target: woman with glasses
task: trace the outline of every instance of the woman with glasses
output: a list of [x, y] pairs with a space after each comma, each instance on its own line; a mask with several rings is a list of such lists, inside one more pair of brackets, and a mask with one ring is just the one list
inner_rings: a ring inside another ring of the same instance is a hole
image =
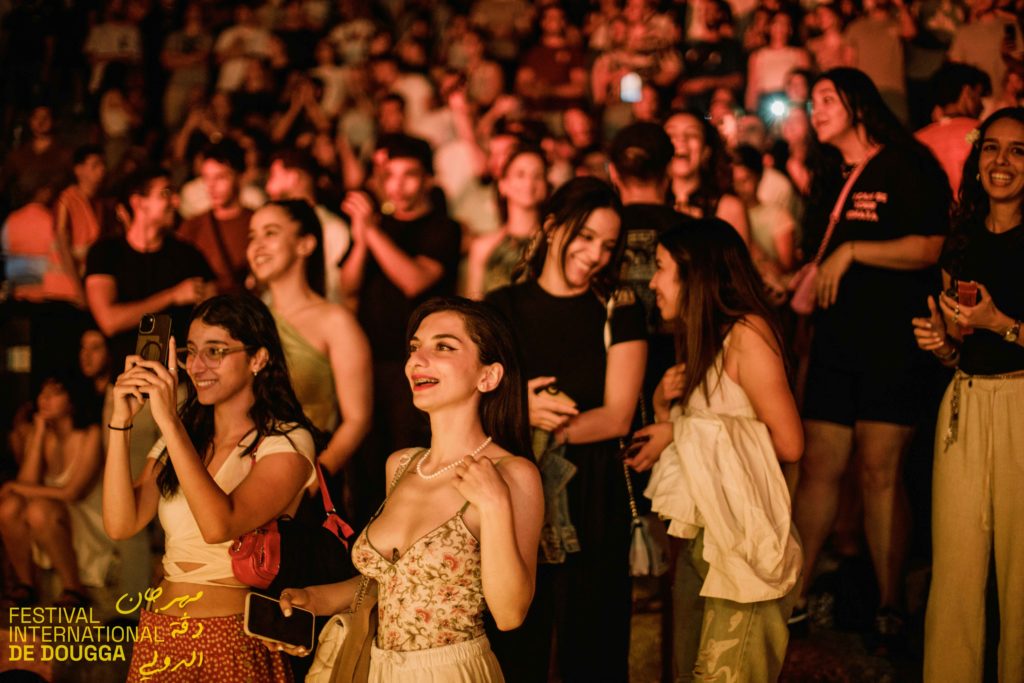
[[258, 210], [251, 219], [247, 254], [250, 269], [260, 283], [267, 287], [270, 310], [276, 324], [293, 388], [305, 413], [316, 427], [331, 436], [319, 459], [327, 472], [337, 473], [353, 454], [370, 428], [372, 383], [369, 343], [355, 318], [347, 309], [324, 299], [324, 264], [321, 225], [312, 206], [303, 200], [272, 201]]
[[[162, 681], [291, 681], [291, 673], [280, 653], [271, 652], [243, 633], [242, 618], [247, 587], [233, 577], [228, 548], [235, 538], [297, 508], [304, 488], [316, 480], [311, 467], [316, 454], [315, 429], [306, 418], [292, 389], [274, 320], [265, 305], [249, 295], [217, 296], [199, 305], [192, 314], [186, 348], [177, 353], [171, 339], [167, 365], [131, 355], [115, 384], [104, 478], [103, 521], [108, 534], [116, 540], [132, 536], [158, 515], [167, 540], [158, 597], [141, 611], [140, 629], [153, 633], [179, 632], [179, 637], [137, 641], [128, 681], [148, 680], [166, 659], [193, 664], [157, 673]], [[133, 419], [147, 400], [161, 434], [140, 476], [133, 482], [128, 457]], [[186, 369], [187, 397], [177, 409], [178, 366]], [[200, 652], [202, 660], [189, 659]]]

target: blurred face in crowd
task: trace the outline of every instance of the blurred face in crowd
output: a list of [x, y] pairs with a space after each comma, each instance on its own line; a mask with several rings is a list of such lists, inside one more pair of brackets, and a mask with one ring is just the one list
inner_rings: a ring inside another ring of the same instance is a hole
[[43, 137], [48, 135], [52, 132], [53, 122], [52, 113], [49, 107], [45, 106], [39, 106], [32, 110], [28, 123], [31, 131], [34, 137]]
[[246, 254], [251, 273], [262, 283], [270, 282], [296, 267], [303, 268], [302, 260], [312, 254], [316, 245], [316, 239], [311, 235], [300, 235], [300, 227], [283, 208], [272, 204], [263, 207], [254, 214], [250, 222], [249, 241]]
[[503, 134], [492, 137], [488, 144], [488, 151], [487, 168], [492, 178], [499, 178], [513, 150], [518, 143], [518, 139], [512, 135]]
[[297, 169], [287, 167], [281, 159], [275, 159], [269, 167], [265, 190], [268, 196], [275, 200], [295, 198], [298, 192], [302, 177], [301, 172]]
[[674, 150], [674, 154], [669, 166], [669, 172], [673, 177], [684, 178], [696, 175], [707, 152], [702, 125], [695, 117], [689, 114], [676, 114], [666, 121], [664, 128], [672, 142]]
[[213, 159], [205, 159], [202, 164], [200, 174], [211, 200], [212, 208], [219, 209], [235, 205], [238, 194], [238, 177], [234, 169], [229, 165]]
[[177, 195], [167, 178], [156, 178], [151, 182], [147, 193], [130, 197], [135, 221], [149, 227], [171, 228], [174, 221], [174, 213], [177, 206]]
[[541, 18], [541, 32], [545, 36], [561, 37], [565, 30], [566, 24], [564, 12], [560, 7], [553, 6], [544, 9]]
[[593, 141], [593, 123], [589, 116], [579, 108], [574, 107], [565, 111], [563, 117], [563, 124], [566, 134], [572, 143], [577, 149], [589, 146]]
[[808, 115], [806, 111], [803, 107], [792, 107], [788, 112], [781, 128], [782, 138], [790, 145], [802, 143], [807, 140], [810, 131], [810, 127]]
[[795, 72], [789, 74], [786, 78], [784, 87], [786, 96], [790, 103], [795, 104], [799, 104], [806, 103], [809, 98], [809, 90], [807, 78], [803, 73]]
[[656, 89], [648, 84], [643, 84], [641, 91], [641, 98], [639, 102], [634, 103], [632, 107], [634, 118], [638, 121], [644, 121], [657, 122], [660, 105], [660, 98]]
[[76, 178], [81, 185], [92, 188], [98, 187], [102, 183], [106, 170], [106, 166], [103, 157], [97, 154], [90, 154], [79, 164], [74, 167], [74, 171]]
[[83, 376], [89, 379], [95, 379], [108, 370], [109, 356], [105, 337], [97, 330], [88, 330], [81, 336], [79, 352], [79, 365]]
[[423, 167], [419, 161], [411, 158], [399, 157], [388, 159], [384, 165], [384, 178], [383, 189], [386, 200], [394, 206], [394, 212], [397, 218], [402, 219], [413, 216], [427, 209], [427, 193], [429, 189], [429, 179]]
[[824, 79], [817, 82], [812, 91], [812, 108], [811, 121], [817, 137], [820, 142], [827, 144], [833, 144], [853, 131], [853, 124], [851, 114], [844, 103], [834, 85], [830, 80]]
[[383, 100], [378, 107], [378, 125], [379, 129], [382, 134], [395, 134], [403, 132], [405, 127], [405, 112], [400, 102], [393, 100]]
[[817, 5], [814, 11], [817, 23], [822, 31], [827, 31], [840, 28], [840, 24], [839, 17], [835, 10], [829, 5], [823, 3]]
[[47, 380], [43, 385], [37, 398], [37, 409], [41, 417], [47, 420], [54, 420], [71, 415], [72, 407], [69, 394], [65, 387], [55, 380]]
[[[550, 233], [551, 239], [544, 266], [545, 270], [552, 267], [560, 269], [565, 282], [571, 289], [582, 290], [588, 288], [593, 279], [610, 261], [614, 252], [620, 231], [620, 219], [617, 213], [609, 208], [596, 208], [587, 218], [582, 228], [576, 236], [570, 238], [570, 228], [566, 226], [554, 227]], [[565, 249], [564, 263], [559, 263], [567, 239], [569, 244]]]
[[657, 270], [649, 285], [656, 295], [656, 303], [664, 320], [673, 320], [679, 317], [681, 309], [681, 287], [678, 275], [678, 266], [667, 249], [659, 244], [656, 250], [656, 264]]
[[547, 185], [544, 160], [535, 153], [523, 153], [518, 155], [509, 163], [504, 175], [498, 183], [499, 192], [510, 203], [526, 208], [536, 208], [545, 198], [547, 194]]
[[739, 199], [747, 206], [754, 206], [757, 202], [756, 198], [759, 179], [752, 170], [737, 163], [733, 163], [732, 167], [733, 171], [733, 182], [734, 190]]
[[779, 12], [773, 16], [768, 26], [770, 43], [772, 47], [782, 47], [787, 45], [790, 39], [792, 32], [792, 25], [790, 17], [787, 14]]
[[982, 141], [979, 159], [979, 171], [982, 185], [992, 202], [1007, 202], [1020, 204], [1024, 199], [1024, 124], [1009, 118], [1002, 118], [989, 126]]
[[499, 364], [483, 365], [480, 361], [479, 347], [473, 342], [462, 316], [453, 311], [440, 311], [424, 317], [409, 343], [409, 356], [404, 370], [413, 393], [413, 401], [417, 408], [426, 412], [451, 405], [461, 405], [472, 400], [482, 390], [488, 391], [494, 388], [502, 375]]

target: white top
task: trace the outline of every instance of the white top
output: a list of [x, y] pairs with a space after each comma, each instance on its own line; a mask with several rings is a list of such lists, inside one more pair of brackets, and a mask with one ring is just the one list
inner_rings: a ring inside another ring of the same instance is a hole
[[[210, 545], [204, 540], [185, 495], [179, 490], [172, 498], [161, 496], [158, 505], [158, 516], [165, 533], [165, 553], [163, 558], [164, 578], [168, 581], [212, 585], [220, 584], [224, 581], [234, 581], [229, 551], [232, 541]], [[316, 452], [311, 434], [303, 428], [296, 428], [286, 434], [269, 435], [257, 447], [252, 458], [240, 455], [250, 445], [256, 433], [246, 437], [226, 459], [214, 476], [214, 480], [226, 494], [232, 492], [248, 475], [256, 461], [275, 453], [297, 452], [311, 462], [310, 475], [303, 488], [299, 490], [288, 509], [293, 512], [305, 487], [317, 480], [312, 468]], [[161, 437], [153, 447], [147, 457], [157, 459], [165, 449], [165, 440]], [[202, 565], [192, 570], [183, 570], [177, 563], [194, 563]], [[290, 428], [286, 423], [281, 429]]]
[[777, 599], [787, 594], [798, 580], [803, 555], [792, 526], [790, 498], [766, 425], [759, 421], [743, 389], [723, 371], [721, 353], [706, 379], [710, 397], [707, 401], [701, 388], [695, 391], [686, 407], [673, 407], [674, 440], [655, 465], [645, 495], [652, 500], [652, 510], [670, 521], [668, 534], [683, 538], [694, 538], [702, 527], [704, 531], [703, 557], [710, 567], [700, 594], [745, 603]]

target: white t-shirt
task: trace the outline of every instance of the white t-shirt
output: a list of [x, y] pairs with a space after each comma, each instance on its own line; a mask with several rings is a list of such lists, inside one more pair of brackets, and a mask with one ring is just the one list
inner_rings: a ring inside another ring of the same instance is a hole
[[255, 58], [269, 58], [271, 51], [271, 34], [263, 28], [243, 25], [235, 25], [224, 30], [217, 39], [213, 50], [218, 55], [227, 51], [240, 41], [244, 48], [244, 56], [229, 59], [221, 65], [217, 86], [218, 89], [231, 92], [240, 88], [246, 77], [250, 59]]

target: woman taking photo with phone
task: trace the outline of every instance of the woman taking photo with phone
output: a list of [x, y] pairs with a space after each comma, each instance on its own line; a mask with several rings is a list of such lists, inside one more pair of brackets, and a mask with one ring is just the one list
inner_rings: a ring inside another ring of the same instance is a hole
[[[136, 641], [128, 681], [139, 681], [156, 673], [161, 681], [291, 681], [291, 673], [280, 654], [271, 652], [244, 634], [241, 619], [248, 587], [234, 578], [228, 549], [235, 538], [283, 514], [294, 514], [305, 487], [314, 481], [315, 429], [308, 423], [289, 383], [284, 356], [271, 313], [258, 299], [244, 295], [214, 297], [197, 306], [191, 318], [187, 347], [177, 354], [171, 339], [167, 366], [131, 355], [115, 384], [109, 446], [104, 476], [103, 519], [108, 534], [115, 540], [132, 536], [158, 515], [166, 537], [160, 596], [141, 611], [140, 628], [169, 633], [188, 612], [188, 637]], [[161, 434], [140, 477], [133, 483], [128, 457], [132, 420], [147, 400]], [[203, 653], [202, 664], [155, 673], [166, 657], [188, 661], [193, 651]], [[179, 363], [186, 369], [187, 397], [179, 411], [176, 407]]]
[[[632, 585], [628, 573], [630, 511], [618, 440], [629, 433], [643, 378], [647, 350], [645, 312], [631, 291], [615, 297], [614, 275], [619, 269], [624, 239], [620, 229], [621, 203], [611, 186], [594, 178], [577, 178], [566, 183], [553, 194], [543, 210], [543, 227], [525, 256], [526, 281], [491, 293], [488, 298], [511, 321], [523, 356], [529, 387], [530, 424], [551, 446], [539, 456], [543, 473], [553, 453], [564, 457], [576, 474], [566, 484], [547, 477], [546, 487], [566, 487], [568, 519], [556, 524], [558, 558], [545, 543], [545, 559], [563, 562], [543, 565], [537, 596], [525, 627], [496, 646], [513, 680], [546, 681], [552, 629], [556, 631], [558, 668], [565, 681], [627, 680]], [[554, 387], [573, 403], [566, 403], [549, 391]]]
[[[505, 680], [484, 633], [484, 611], [489, 611], [499, 629], [513, 629], [522, 622], [534, 593], [538, 541], [543, 514], [543, 497], [537, 467], [521, 455], [529, 452], [526, 389], [508, 324], [488, 306], [463, 299], [430, 299], [414, 312], [409, 324], [409, 355], [405, 369], [415, 406], [429, 415], [432, 435], [430, 447], [401, 450], [391, 455], [386, 465], [389, 488], [386, 500], [352, 546], [352, 560], [363, 575], [378, 581], [379, 625], [371, 655], [369, 681], [384, 683], [427, 681], [491, 683]], [[281, 604], [286, 615], [294, 605], [327, 616], [350, 607], [361, 579], [356, 578], [342, 583], [282, 591]]]
[[[998, 659], [1000, 681], [1024, 680], [1024, 653], [1020, 647], [1024, 626], [1024, 549], [1018, 539], [1024, 534], [1024, 470], [1019, 459], [1024, 450], [1024, 335], [1020, 334], [1024, 311], [1024, 294], [1019, 273], [1024, 260], [1024, 228], [1021, 224], [1024, 201], [1024, 108], [1005, 108], [983, 121], [965, 164], [959, 199], [953, 217], [953, 230], [941, 258], [944, 293], [927, 299], [931, 315], [912, 320], [919, 345], [956, 373], [941, 403], [935, 439], [932, 527], [932, 578], [925, 624], [924, 679], [926, 683], [951, 680], [981, 681], [984, 673], [986, 588], [991, 556], [994, 552], [1000, 630]], [[976, 304], [968, 305], [965, 294], [976, 289]]]
[[836, 521], [842, 477], [852, 457], [863, 502], [864, 532], [881, 596], [874, 626], [882, 646], [898, 645], [903, 633], [902, 600], [903, 563], [909, 529], [909, 509], [901, 478], [902, 462], [921, 415], [921, 389], [931, 372], [927, 356], [918, 349], [907, 321], [921, 310], [925, 298], [938, 282], [937, 263], [948, 225], [949, 184], [937, 161], [896, 119], [867, 75], [853, 68], [837, 68], [824, 73], [812, 87], [812, 123], [820, 144], [832, 148], [833, 166], [814, 176], [807, 232], [816, 238], [809, 255], [825, 245], [814, 283], [816, 302], [803, 408], [806, 448], [794, 502], [794, 516], [804, 547], [805, 597], [820, 552]]
[[318, 459], [328, 472], [336, 474], [350, 458], [369, 430], [372, 393], [370, 349], [364, 333], [353, 315], [346, 309], [324, 299], [324, 266], [321, 225], [312, 206], [303, 200], [271, 201], [258, 210], [251, 219], [247, 254], [250, 269], [259, 282], [267, 287], [270, 299], [269, 304], [281, 341], [292, 387], [305, 413], [316, 427], [332, 436]]
[[[653, 395], [656, 423], [637, 432], [636, 437], [650, 439], [626, 463], [641, 472], [658, 462], [647, 490], [654, 511], [670, 519], [669, 534], [690, 540], [680, 546], [673, 585], [674, 624], [673, 667], [677, 680], [721, 680], [766, 683], [778, 679], [789, 638], [786, 623], [795, 600], [802, 554], [792, 528], [788, 493], [778, 462], [797, 462], [803, 450], [802, 425], [788, 381], [779, 326], [747, 249], [731, 227], [719, 219], [703, 219], [662, 233], [656, 252], [657, 272], [651, 282], [663, 320], [674, 324], [679, 336], [680, 364], [668, 370]], [[700, 513], [685, 519], [676, 513], [688, 507]]]

